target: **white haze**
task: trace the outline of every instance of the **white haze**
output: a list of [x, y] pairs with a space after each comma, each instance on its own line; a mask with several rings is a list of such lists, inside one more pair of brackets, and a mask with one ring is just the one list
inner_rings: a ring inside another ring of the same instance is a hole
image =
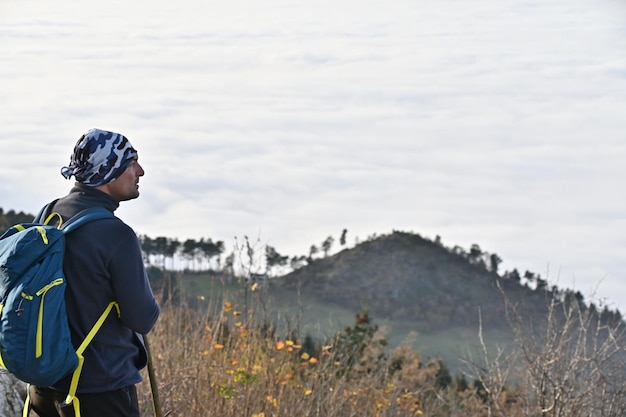
[[58, 174], [77, 138], [92, 126], [124, 133], [138, 150], [147, 175], [141, 180], [141, 199], [123, 204], [117, 213], [143, 235], [198, 239], [206, 237], [232, 244], [234, 237], [250, 236], [289, 256], [307, 254], [311, 246], [347, 228], [349, 244], [395, 230], [411, 231], [430, 238], [440, 235], [446, 245], [468, 248], [474, 243], [504, 259], [501, 269], [531, 270], [561, 287], [575, 288], [614, 307], [626, 308], [626, 198], [622, 192], [626, 173], [626, 18], [624, 2], [609, 0], [467, 0], [315, 1], [108, 1], [104, 2], [3, 0], [0, 4], [0, 157], [0, 207], [35, 213], [46, 201], [66, 193], [71, 185]]

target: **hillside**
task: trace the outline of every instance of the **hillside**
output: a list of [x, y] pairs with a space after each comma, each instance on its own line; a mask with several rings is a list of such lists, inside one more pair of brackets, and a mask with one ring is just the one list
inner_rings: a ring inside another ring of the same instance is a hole
[[220, 306], [225, 301], [232, 301], [237, 309], [244, 311], [250, 310], [263, 322], [268, 319], [282, 331], [296, 330], [301, 337], [308, 335], [322, 339], [333, 336], [354, 323], [355, 315], [365, 309], [376, 324], [386, 329], [386, 337], [392, 347], [409, 340], [412, 333], [418, 335], [411, 343], [425, 357], [441, 357], [451, 370], [458, 371], [462, 365], [460, 361], [470, 351], [478, 348], [479, 314], [482, 320], [483, 335], [488, 346], [510, 346], [513, 342], [513, 335], [507, 321], [502, 291], [510, 301], [521, 307], [525, 318], [545, 316], [546, 298], [551, 296], [554, 290], [529, 288], [522, 280], [506, 278], [488, 270], [484, 264], [470, 262], [467, 257], [413, 233], [397, 232], [377, 237], [330, 256], [309, 260], [307, 264], [288, 274], [267, 280], [255, 292], [247, 291], [245, 285], [222, 274], [190, 273], [183, 274], [181, 282], [186, 293], [192, 296], [193, 306]]
[[[418, 333], [413, 345], [426, 357], [442, 357], [452, 369], [457, 369], [468, 348], [477, 345], [480, 316], [487, 345], [507, 346], [513, 342], [513, 335], [508, 325], [503, 292], [509, 301], [515, 304], [524, 320], [531, 321], [533, 317], [545, 319], [546, 301], [552, 298], [574, 303], [595, 314], [605, 323], [623, 323], [619, 311], [600, 310], [592, 304], [584, 305], [582, 294], [549, 286], [539, 276], [526, 271], [523, 278], [516, 272], [497, 273], [498, 257], [482, 252], [476, 244], [468, 251], [458, 247], [445, 248], [438, 239], [433, 241], [412, 233], [395, 231], [390, 234], [374, 237], [331, 256], [305, 259], [301, 266], [286, 275], [258, 282], [257, 290], [253, 292], [247, 280], [233, 274], [232, 269], [219, 268], [221, 252], [207, 254], [204, 245], [211, 239], [170, 247], [170, 243], [180, 243], [176, 239], [140, 237], [150, 279], [156, 292], [165, 299], [164, 294], [185, 294], [190, 306], [203, 310], [207, 307], [218, 313], [225, 302], [232, 302], [236, 310], [252, 315], [263, 323], [270, 321], [282, 332], [321, 339], [331, 337], [354, 323], [355, 315], [365, 309], [376, 324], [387, 329], [386, 337], [392, 347], [404, 342], [411, 333]], [[186, 263], [193, 265], [218, 265], [219, 271], [202, 269], [179, 271], [165, 271], [166, 260], [173, 261], [176, 256], [188, 260], [187, 248], [194, 254], [206, 256]], [[30, 221], [33, 216], [26, 213], [0, 210], [0, 231], [12, 224]], [[165, 241], [168, 245], [151, 245], [151, 243]], [[211, 256], [218, 259], [211, 264]]]
[[477, 328], [480, 309], [484, 326], [492, 328], [506, 327], [504, 300], [498, 286], [503, 289], [508, 298], [524, 304], [537, 313], [545, 311], [545, 292], [537, 292], [516, 281], [504, 278], [487, 270], [484, 266], [471, 264], [466, 258], [416, 234], [401, 232], [395, 232], [363, 243], [329, 257], [318, 259], [295, 271], [272, 281], [272, 286], [294, 291], [298, 290], [303, 299], [359, 311], [364, 307], [375, 318], [387, 320], [413, 321], [417, 330], [430, 331], [459, 326]]

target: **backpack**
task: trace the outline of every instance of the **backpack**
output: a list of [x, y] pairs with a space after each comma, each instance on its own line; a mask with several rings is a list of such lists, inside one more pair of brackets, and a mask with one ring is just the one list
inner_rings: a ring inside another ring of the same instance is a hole
[[[78, 349], [74, 348], [71, 339], [64, 297], [66, 282], [63, 270], [64, 236], [89, 221], [115, 217], [111, 212], [103, 208], [93, 208], [82, 211], [65, 223], [57, 213], [53, 213], [42, 223], [42, 218], [47, 209], [46, 205], [32, 223], [13, 225], [0, 238], [0, 366], [15, 375], [18, 379], [37, 386], [48, 387], [74, 371], [67, 402], [73, 402], [83, 361], [82, 354], [114, 306], [120, 312], [116, 302], [111, 302]], [[47, 225], [56, 215], [61, 221], [58, 226]]]

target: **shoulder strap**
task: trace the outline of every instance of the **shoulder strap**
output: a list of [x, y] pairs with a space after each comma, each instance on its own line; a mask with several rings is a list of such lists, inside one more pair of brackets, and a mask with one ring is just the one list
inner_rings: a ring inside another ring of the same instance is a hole
[[77, 214], [69, 220], [64, 224], [62, 225], [61, 229], [64, 233], [68, 233], [77, 228], [88, 222], [93, 221], [98, 219], [109, 218], [113, 218], [115, 217], [113, 213], [106, 209], [101, 207], [95, 207], [93, 208], [85, 209]]
[[78, 357], [78, 365], [73, 373], [68, 394], [62, 406], [67, 406], [73, 404], [76, 417], [80, 417], [80, 406], [79, 401], [76, 395], [79, 380], [82, 370], [84, 362], [84, 358], [83, 353], [91, 342], [113, 309], [117, 310], [116, 311], [119, 318], [121, 315], [120, 308], [117, 302], [114, 301], [109, 304], [87, 335], [77, 350], [76, 353]]
[[[60, 223], [63, 225], [58, 227], [66, 233], [69, 232], [79, 227], [88, 222], [104, 218], [111, 218], [115, 217], [113, 213], [102, 207], [92, 207], [84, 210], [78, 213], [64, 224]], [[41, 208], [39, 212], [34, 218], [33, 223], [36, 224], [43, 224], [47, 221], [45, 216], [50, 216], [56, 213], [49, 213], [59, 199], [55, 199]]]

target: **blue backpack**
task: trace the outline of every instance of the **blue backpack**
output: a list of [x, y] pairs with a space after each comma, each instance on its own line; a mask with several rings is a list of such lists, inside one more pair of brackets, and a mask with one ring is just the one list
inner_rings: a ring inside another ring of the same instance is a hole
[[[110, 312], [115, 307], [119, 310], [117, 303], [112, 302], [102, 315], [79, 349], [75, 349], [71, 340], [64, 297], [66, 282], [63, 270], [64, 236], [87, 222], [98, 219], [114, 217], [112, 213], [102, 208], [84, 210], [65, 223], [53, 226], [47, 224], [58, 214], [54, 213], [42, 222], [45, 206], [32, 223], [14, 225], [0, 237], [0, 366], [13, 374], [19, 379], [34, 385], [48, 387], [74, 371], [70, 394], [74, 396], [82, 367], [82, 353]], [[69, 401], [74, 400], [68, 396]]]

